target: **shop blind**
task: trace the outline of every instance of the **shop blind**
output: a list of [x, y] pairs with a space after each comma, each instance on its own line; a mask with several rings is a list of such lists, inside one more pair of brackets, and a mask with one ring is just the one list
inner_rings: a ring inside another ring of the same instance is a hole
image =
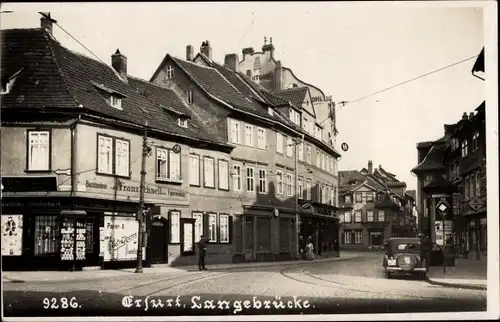
[[261, 218], [256, 218], [257, 220], [257, 251], [260, 252], [270, 252], [271, 250], [271, 220], [270, 218], [266, 218], [260, 217]]

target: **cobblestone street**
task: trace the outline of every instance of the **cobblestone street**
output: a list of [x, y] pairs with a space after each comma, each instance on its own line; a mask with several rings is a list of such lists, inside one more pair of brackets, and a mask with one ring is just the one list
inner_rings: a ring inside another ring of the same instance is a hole
[[[80, 281], [28, 283], [5, 283], [4, 288], [6, 315], [10, 312], [29, 316], [27, 310], [44, 309], [43, 298], [55, 298], [56, 305], [61, 305], [60, 298], [65, 297], [69, 299], [74, 297], [78, 305], [71, 314], [85, 314], [107, 309], [107, 314], [131, 313], [133, 309], [138, 315], [151, 314], [174, 315], [177, 309], [195, 308], [213, 310], [217, 310], [217, 301], [241, 301], [248, 300], [267, 301], [282, 301], [286, 307], [288, 300], [298, 299], [302, 301], [298, 308], [291, 302], [291, 307], [276, 309], [276, 312], [287, 313], [309, 313], [416, 312], [459, 311], [480, 311], [486, 309], [486, 291], [457, 289], [431, 285], [426, 282], [410, 277], [403, 277], [389, 280], [385, 278], [381, 263], [382, 253], [367, 253], [358, 258], [329, 262], [302, 262], [298, 265], [284, 267], [280, 266], [244, 268], [237, 268], [229, 270], [185, 271], [137, 275], [132, 273], [128, 276], [119, 276], [93, 281]], [[164, 310], [160, 311], [152, 307], [159, 298], [165, 303]], [[45, 313], [63, 314], [61, 309], [49, 309]], [[129, 304], [123, 297], [132, 295]], [[150, 301], [149, 307], [144, 306], [146, 298]], [[252, 313], [250, 307], [241, 313]], [[172, 306], [167, 312], [168, 298]], [[142, 303], [133, 302], [140, 298]], [[302, 304], [307, 300], [307, 308]]]

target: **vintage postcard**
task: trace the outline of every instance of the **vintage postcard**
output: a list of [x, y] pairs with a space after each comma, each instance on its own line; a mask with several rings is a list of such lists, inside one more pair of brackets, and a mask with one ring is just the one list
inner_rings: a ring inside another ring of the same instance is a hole
[[2, 3], [0, 16], [1, 136], [2, 318], [8, 321], [181, 320], [429, 320], [492, 319], [499, 318], [499, 281], [497, 5], [494, 1], [335, 2], [254, 2]]

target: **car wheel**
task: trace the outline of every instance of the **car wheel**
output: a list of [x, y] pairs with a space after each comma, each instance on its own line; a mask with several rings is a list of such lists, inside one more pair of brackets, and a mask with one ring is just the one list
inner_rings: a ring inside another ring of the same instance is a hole
[[387, 279], [391, 279], [392, 277], [391, 273], [388, 271], [386, 271], [386, 277]]

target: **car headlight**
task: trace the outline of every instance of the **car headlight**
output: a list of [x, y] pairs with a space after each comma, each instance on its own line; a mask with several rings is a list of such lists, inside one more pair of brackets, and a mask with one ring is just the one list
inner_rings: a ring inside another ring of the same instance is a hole
[[389, 259], [388, 261], [388, 265], [391, 266], [395, 266], [396, 264], [396, 260], [394, 259]]

